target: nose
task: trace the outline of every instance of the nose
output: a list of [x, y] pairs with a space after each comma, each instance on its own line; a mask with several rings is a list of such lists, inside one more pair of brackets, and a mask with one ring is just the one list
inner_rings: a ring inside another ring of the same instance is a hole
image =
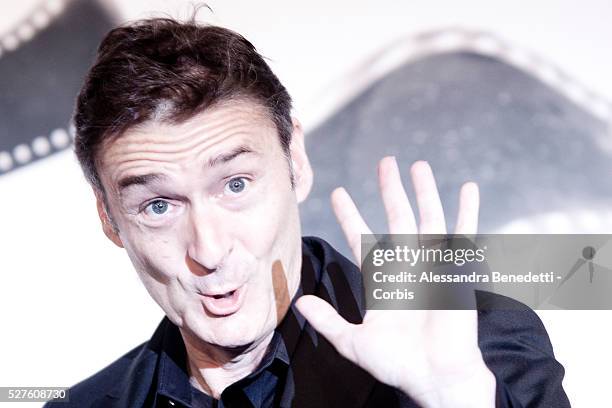
[[213, 272], [219, 268], [231, 251], [231, 238], [228, 233], [229, 228], [226, 222], [223, 222], [222, 214], [215, 213], [214, 210], [207, 212], [203, 209], [196, 208], [191, 211], [191, 215], [189, 221], [191, 225], [191, 232], [186, 256], [189, 269], [195, 274], [200, 275], [205, 275]]

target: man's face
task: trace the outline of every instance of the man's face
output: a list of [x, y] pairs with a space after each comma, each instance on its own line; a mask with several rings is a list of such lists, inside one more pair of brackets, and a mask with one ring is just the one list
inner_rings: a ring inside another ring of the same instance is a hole
[[262, 340], [273, 330], [284, 315], [299, 284], [301, 264], [301, 238], [297, 203], [305, 198], [310, 187], [311, 173], [304, 151], [301, 131], [298, 125], [294, 125], [291, 158], [296, 180], [295, 190], [291, 187], [289, 163], [282, 150], [275, 126], [259, 105], [245, 101], [230, 101], [218, 105], [178, 125], [150, 122], [129, 130], [102, 149], [98, 168], [106, 193], [109, 211], [119, 231], [111, 228], [99, 193], [98, 207], [106, 234], [117, 244], [124, 247], [148, 291], [170, 319], [185, 333], [207, 343], [228, 347], [238, 347]]

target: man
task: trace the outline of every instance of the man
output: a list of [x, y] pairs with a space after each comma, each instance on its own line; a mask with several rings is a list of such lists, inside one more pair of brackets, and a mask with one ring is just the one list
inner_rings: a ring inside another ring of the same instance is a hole
[[[226, 29], [155, 18], [112, 30], [104, 40], [76, 103], [76, 154], [93, 189], [104, 233], [127, 253], [149, 293], [167, 314], [152, 339], [70, 390], [70, 404], [78, 407], [205, 406], [425, 406], [430, 407], [569, 406], [561, 385], [564, 369], [556, 362], [546, 332], [533, 312], [489, 310], [488, 306], [502, 300], [489, 294], [478, 297], [480, 311], [364, 311], [358, 268], [320, 239], [301, 238], [298, 205], [308, 195], [313, 179], [299, 122], [290, 116], [291, 101], [287, 92], [248, 40]], [[425, 161], [413, 164], [411, 172], [420, 218], [418, 229], [393, 158], [382, 159], [378, 173], [391, 233], [445, 233], [444, 216], [431, 170]], [[340, 188], [332, 194], [332, 205], [356, 258], [360, 259], [360, 234], [370, 232], [347, 193]], [[475, 234], [479, 199], [476, 185], [468, 182], [461, 190], [457, 233]]]

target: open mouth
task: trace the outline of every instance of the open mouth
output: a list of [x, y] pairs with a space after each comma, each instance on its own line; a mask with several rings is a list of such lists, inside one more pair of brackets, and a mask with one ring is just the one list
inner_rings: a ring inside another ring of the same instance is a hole
[[237, 290], [233, 290], [233, 291], [228, 292], [224, 294], [217, 295], [213, 295], [211, 296], [215, 299], [222, 299], [232, 297], [236, 291]]
[[202, 294], [202, 300], [204, 307], [209, 314], [216, 316], [228, 316], [237, 312], [242, 305], [245, 289], [245, 285], [225, 293], [209, 294]]

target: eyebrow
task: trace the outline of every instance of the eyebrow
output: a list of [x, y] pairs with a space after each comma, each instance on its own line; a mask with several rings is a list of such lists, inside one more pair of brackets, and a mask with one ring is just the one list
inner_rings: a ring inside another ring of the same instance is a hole
[[125, 177], [119, 180], [118, 185], [121, 191], [126, 189], [129, 187], [139, 185], [146, 185], [161, 180], [166, 179], [165, 175], [157, 173], [152, 173], [150, 174], [139, 175], [129, 176]]
[[[163, 180], [167, 178], [164, 174], [156, 173], [152, 173], [148, 174], [129, 176], [120, 179], [118, 183], [119, 190], [122, 191], [130, 187], [140, 185], [145, 186], [154, 182]], [[208, 167], [212, 168], [218, 165], [226, 163], [236, 158], [241, 155], [250, 153], [257, 154], [256, 152], [246, 145], [241, 145], [228, 152], [216, 156], [208, 160]]]
[[226, 163], [230, 161], [243, 154], [253, 153], [257, 153], [249, 147], [245, 145], [242, 145], [235, 148], [228, 153], [224, 153], [209, 159], [208, 163], [208, 167], [214, 167], [217, 165]]

